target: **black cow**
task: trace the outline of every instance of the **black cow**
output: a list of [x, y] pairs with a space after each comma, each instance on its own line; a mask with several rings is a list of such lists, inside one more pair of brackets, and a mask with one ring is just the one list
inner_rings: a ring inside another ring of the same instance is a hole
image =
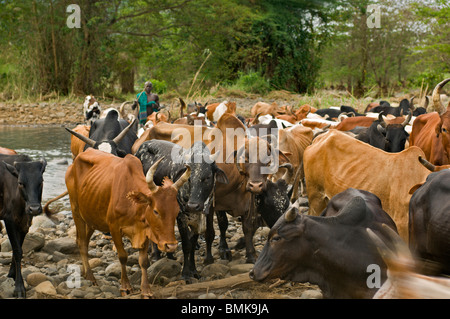
[[364, 114], [358, 113], [354, 108], [349, 106], [341, 105], [340, 108], [333, 108], [319, 109], [314, 113], [323, 117], [327, 116], [331, 119], [336, 119], [342, 114], [349, 114], [353, 113], [355, 117], [356, 116], [364, 116]]
[[186, 170], [185, 164], [191, 168], [191, 174], [189, 180], [179, 189], [177, 198], [180, 208], [180, 212], [177, 218], [177, 222], [182, 244], [184, 259], [182, 277], [189, 282], [192, 277], [199, 277], [196, 268], [194, 255], [197, 242], [203, 221], [203, 211], [208, 214], [210, 205], [212, 204], [215, 184], [216, 182], [225, 183], [229, 182], [224, 172], [216, 165], [215, 161], [216, 156], [212, 156], [206, 145], [202, 142], [195, 142], [188, 151], [176, 144], [167, 141], [157, 140], [152, 140], [144, 142], [136, 153], [136, 157], [140, 159], [143, 165], [144, 173], [159, 159], [163, 158], [154, 175], [154, 181], [156, 185], [161, 185], [165, 176], [173, 180], [177, 180]]
[[32, 161], [31, 158], [25, 155], [0, 155], [0, 218], [4, 221], [13, 252], [13, 256], [11, 266], [7, 277], [15, 278], [15, 283], [14, 296], [26, 298], [26, 293], [21, 272], [22, 246], [34, 216], [41, 214], [42, 210], [41, 204], [43, 185], [43, 174], [47, 164], [45, 160], [37, 161]]
[[425, 183], [414, 192], [411, 198], [409, 206], [409, 244], [411, 251], [421, 258], [437, 263], [437, 271], [443, 274], [450, 275], [450, 200], [450, 170], [446, 169], [440, 171], [431, 173], [427, 178]]
[[393, 116], [398, 117], [406, 114], [411, 111], [410, 102], [406, 99], [402, 99], [398, 107], [392, 107], [389, 103], [381, 104], [378, 106], [371, 109], [370, 112], [377, 113], [381, 113], [382, 111], [385, 115], [390, 114], [395, 115]]
[[394, 153], [403, 151], [405, 147], [405, 144], [410, 134], [405, 131], [405, 127], [411, 119], [412, 116], [410, 112], [405, 120], [402, 124], [388, 124], [383, 120], [382, 115], [384, 113], [380, 113], [379, 118], [372, 123], [371, 126], [366, 129], [361, 131], [356, 137], [357, 139], [367, 143], [384, 151]]
[[392, 225], [393, 221], [388, 214], [380, 209], [373, 211], [362, 196], [355, 196], [355, 192], [351, 189], [345, 199], [339, 199], [340, 203], [330, 203], [334, 201], [334, 196], [328, 205], [339, 212], [336, 216], [314, 216], [298, 214], [298, 205], [292, 205], [270, 230], [268, 240], [250, 273], [252, 280], [262, 281], [274, 278], [279, 278], [299, 282], [308, 282], [319, 285], [325, 298], [371, 298], [376, 292], [378, 288], [368, 288], [368, 277], [371, 273], [369, 266], [379, 268], [379, 282], [380, 286], [386, 279], [386, 266], [376, 248], [367, 234], [366, 229], [372, 229], [378, 236], [383, 236], [382, 225], [379, 221]]
[[247, 129], [247, 135], [251, 137], [259, 136], [259, 137], [271, 134], [271, 132], [278, 132], [278, 126], [276, 120], [271, 120], [269, 123], [265, 124], [260, 123], [252, 126]]
[[91, 126], [89, 133], [89, 138], [82, 135], [67, 128], [65, 129], [86, 143], [84, 150], [90, 147], [104, 151], [120, 157], [124, 157], [128, 154], [131, 154], [131, 149], [137, 138], [135, 127], [136, 120], [130, 123], [123, 119], [119, 119], [119, 113], [115, 110], [111, 110], [105, 118], [96, 120]]

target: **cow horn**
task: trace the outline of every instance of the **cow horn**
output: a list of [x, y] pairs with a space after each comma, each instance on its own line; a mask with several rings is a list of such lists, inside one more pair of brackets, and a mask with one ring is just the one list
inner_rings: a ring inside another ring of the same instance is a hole
[[384, 128], [386, 128], [387, 124], [384, 120], [383, 117], [383, 112], [380, 112], [378, 118], [378, 119], [380, 122], [380, 124], [378, 125], [380, 125]]
[[254, 119], [253, 118], [252, 125], [260, 124], [259, 123], [259, 117], [261, 116], [262, 112], [261, 112], [257, 114], [256, 115]]
[[380, 124], [377, 125], [377, 129], [381, 134], [385, 134], [386, 133], [386, 129]]
[[419, 159], [418, 157], [420, 163], [426, 168], [432, 172], [434, 172], [436, 168], [435, 165], [434, 165], [425, 159], [420, 156], [419, 155]]
[[297, 209], [294, 205], [289, 207], [285, 214], [285, 219], [287, 222], [291, 222], [295, 220], [298, 214], [297, 213]]
[[125, 118], [126, 116], [125, 112], [124, 111], [124, 107], [126, 104], [133, 103], [132, 101], [126, 101], [124, 102], [123, 102], [119, 108], [119, 112], [122, 118]]
[[149, 188], [152, 192], [156, 192], [158, 188], [158, 186], [154, 183], [153, 178], [155, 172], [159, 164], [164, 158], [165, 157], [162, 157], [152, 165], [148, 171], [146, 175], [146, 181]]
[[438, 111], [441, 115], [445, 110], [445, 108], [441, 101], [440, 96], [440, 92], [442, 88], [446, 83], [450, 81], [450, 78], [444, 80], [438, 84], [437, 85], [433, 91], [432, 96], [433, 106], [435, 110], [436, 111]]
[[414, 107], [414, 102], [415, 96], [414, 96], [410, 99], [409, 103], [410, 109], [412, 109], [413, 111]]
[[237, 151], [235, 164], [237, 169], [240, 174], [244, 174], [244, 173], [241, 168], [239, 164], [240, 164], [239, 161], [240, 157], [241, 157], [243, 152], [245, 151], [245, 147], [243, 146]]
[[219, 157], [220, 155], [220, 151], [221, 150], [217, 151], [213, 154], [210, 155], [210, 158], [211, 162], [215, 162]]
[[173, 187], [178, 191], [182, 186], [185, 182], [187, 182], [191, 174], [191, 169], [189, 165], [185, 164], [186, 168], [187, 168], [185, 172], [183, 174], [172, 186]]
[[92, 147], [94, 147], [96, 143], [96, 141], [87, 137], [72, 130], [68, 128], [64, 128], [73, 135], [78, 138], [84, 142], [88, 145]]
[[412, 112], [408, 113], [408, 114], [405, 120], [402, 124], [403, 129], [406, 125], [408, 125], [412, 117]]
[[425, 101], [424, 108], [426, 109], [428, 107], [429, 103], [429, 97], [427, 96], [425, 96]]
[[286, 168], [286, 172], [285, 173], [282, 177], [281, 179], [285, 180], [287, 184], [288, 183], [292, 177], [294, 172], [293, 165], [289, 163], [284, 163], [278, 168]]
[[113, 139], [113, 141], [117, 146], [120, 142], [125, 136], [134, 124], [136, 121], [136, 119], [132, 119], [134, 120], [121, 132]]

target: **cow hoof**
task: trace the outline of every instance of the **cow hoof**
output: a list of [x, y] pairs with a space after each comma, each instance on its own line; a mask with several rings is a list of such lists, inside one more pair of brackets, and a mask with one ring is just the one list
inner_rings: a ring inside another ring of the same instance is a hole
[[253, 256], [250, 256], [246, 258], [246, 263], [251, 264], [255, 264], [256, 260], [257, 259]]
[[240, 250], [244, 248], [245, 248], [245, 239], [246, 238], [242, 237], [240, 238], [239, 238], [234, 248], [236, 250]]
[[122, 297], [126, 296], [127, 295], [132, 293], [132, 290], [129, 288], [120, 288], [120, 292]]
[[141, 299], [155, 299], [154, 295], [151, 293], [141, 293]]
[[22, 288], [16, 288], [13, 293], [13, 296], [17, 298], [26, 298], [26, 292], [24, 287]]
[[220, 257], [223, 261], [224, 260], [232, 261], [232, 255], [231, 250], [227, 249], [225, 250], [223, 250], [219, 252]]
[[211, 255], [210, 257], [206, 257], [204, 260], [204, 264], [203, 262], [204, 265], [209, 265], [214, 263], [214, 259]]

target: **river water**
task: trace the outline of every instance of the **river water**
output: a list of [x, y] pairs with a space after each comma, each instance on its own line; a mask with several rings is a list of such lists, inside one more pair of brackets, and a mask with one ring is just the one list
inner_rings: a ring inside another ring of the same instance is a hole
[[[72, 162], [72, 156], [70, 150], [70, 134], [62, 127], [31, 127], [9, 126], [0, 126], [0, 146], [13, 149], [20, 154], [24, 154], [28, 155], [34, 160], [45, 158], [47, 165], [44, 175], [44, 182], [42, 203], [44, 204], [50, 199], [66, 191], [65, 180], [65, 173], [68, 167]], [[70, 210], [69, 197], [67, 196], [52, 205], [52, 209], [61, 209]]]

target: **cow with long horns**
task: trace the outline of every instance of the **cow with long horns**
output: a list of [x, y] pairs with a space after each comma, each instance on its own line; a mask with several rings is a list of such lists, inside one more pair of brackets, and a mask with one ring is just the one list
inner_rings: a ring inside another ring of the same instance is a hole
[[432, 101], [433, 102], [432, 109], [436, 110], [435, 112], [424, 114], [419, 116], [414, 120], [410, 138], [410, 145], [417, 146], [423, 150], [428, 161], [435, 165], [441, 165], [450, 164], [450, 102], [446, 109], [440, 99], [440, 93], [443, 86], [450, 81], [450, 77], [437, 85], [433, 92]]
[[189, 167], [175, 183], [166, 177], [162, 186], [157, 186], [152, 179], [159, 163], [158, 161], [149, 169], [148, 173], [144, 175], [141, 162], [134, 156], [129, 154], [124, 159], [95, 149], [88, 149], [76, 157], [73, 163], [67, 170], [65, 179], [70, 199], [73, 218], [77, 229], [77, 243], [79, 247], [86, 279], [96, 282], [88, 261], [88, 250], [89, 240], [95, 230], [110, 233], [117, 250], [122, 268], [121, 281], [121, 295], [131, 292], [131, 287], [126, 272], [127, 255], [122, 240], [122, 236], [128, 237], [131, 241], [132, 248], [139, 249], [139, 264], [142, 272], [141, 283], [141, 293], [144, 298], [152, 297], [147, 275], [149, 241], [156, 243], [161, 251], [174, 252], [177, 247], [177, 242], [174, 231], [175, 221], [179, 211], [179, 207], [176, 198], [179, 188], [188, 180], [190, 173]]

